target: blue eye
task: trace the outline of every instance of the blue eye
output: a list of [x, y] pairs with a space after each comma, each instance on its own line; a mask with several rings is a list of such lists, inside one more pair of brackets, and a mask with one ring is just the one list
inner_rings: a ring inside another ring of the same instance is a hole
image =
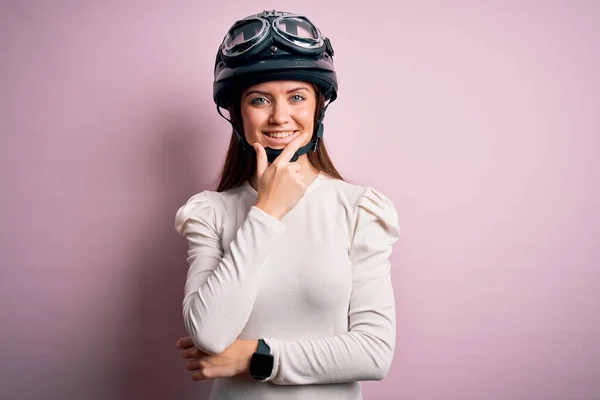
[[266, 100], [264, 97], [257, 97], [253, 99], [252, 99], [250, 103], [254, 105], [260, 105], [265, 104]]
[[306, 99], [301, 95], [297, 94], [292, 96], [292, 101], [297, 102], [298, 102]]

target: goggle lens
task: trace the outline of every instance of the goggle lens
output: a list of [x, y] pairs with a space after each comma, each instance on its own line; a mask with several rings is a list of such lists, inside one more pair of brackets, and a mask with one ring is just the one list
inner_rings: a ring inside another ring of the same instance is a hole
[[[232, 28], [225, 39], [223, 44], [225, 48], [233, 53], [242, 52], [252, 45], [262, 34], [266, 29], [264, 21], [259, 20], [250, 20], [239, 24]], [[237, 49], [233, 50], [234, 46]]]
[[306, 19], [301, 17], [285, 17], [287, 18], [282, 18], [277, 21], [276, 27], [279, 31], [284, 32], [289, 35], [291, 35], [301, 39], [311, 39], [316, 40], [319, 36], [318, 32], [314, 26]]

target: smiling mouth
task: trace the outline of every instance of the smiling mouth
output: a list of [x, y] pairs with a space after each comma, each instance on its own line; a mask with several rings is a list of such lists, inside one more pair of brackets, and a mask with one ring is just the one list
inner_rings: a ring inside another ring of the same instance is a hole
[[264, 135], [270, 138], [285, 138], [289, 137], [293, 135], [299, 131], [293, 130], [289, 130], [291, 131], [287, 131], [267, 132], [263, 132]]

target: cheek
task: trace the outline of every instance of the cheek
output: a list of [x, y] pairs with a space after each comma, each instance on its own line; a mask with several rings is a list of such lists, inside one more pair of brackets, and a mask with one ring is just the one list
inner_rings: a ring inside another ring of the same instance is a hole
[[302, 125], [305, 132], [312, 132], [314, 124], [314, 110], [312, 109], [305, 109], [307, 110], [302, 110], [302, 112], [297, 115], [297, 119]]
[[264, 118], [260, 112], [254, 111], [250, 112], [246, 111], [247, 112], [242, 112], [242, 118], [244, 127], [244, 131], [247, 137], [256, 138], [260, 136], [258, 132], [259, 128], [263, 123]]

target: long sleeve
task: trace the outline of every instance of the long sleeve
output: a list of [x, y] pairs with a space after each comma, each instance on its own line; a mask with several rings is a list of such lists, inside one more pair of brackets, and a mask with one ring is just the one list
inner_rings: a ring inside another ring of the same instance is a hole
[[390, 264], [389, 257], [392, 251], [392, 245], [398, 240], [400, 232], [396, 210], [390, 200], [374, 189], [367, 189], [358, 202], [349, 257], [352, 267], [353, 282], [348, 315], [349, 321], [349, 332], [335, 336], [299, 341], [285, 341], [274, 338], [264, 338], [275, 356], [275, 365], [272, 375], [266, 380], [278, 385], [295, 385], [335, 383], [366, 380], [380, 380], [387, 374], [394, 354], [396, 329], [395, 302], [390, 273]]
[[209, 354], [219, 354], [232, 344], [242, 331], [251, 313], [255, 301], [262, 268], [268, 260], [276, 241], [285, 230], [285, 224], [256, 207], [251, 208], [245, 221], [238, 230], [226, 253], [223, 249], [221, 235], [214, 208], [206, 191], [193, 197], [176, 212], [175, 225], [177, 232], [186, 237], [189, 245], [188, 258], [189, 268], [185, 285], [185, 294], [183, 302], [183, 317], [186, 330], [198, 348]]

